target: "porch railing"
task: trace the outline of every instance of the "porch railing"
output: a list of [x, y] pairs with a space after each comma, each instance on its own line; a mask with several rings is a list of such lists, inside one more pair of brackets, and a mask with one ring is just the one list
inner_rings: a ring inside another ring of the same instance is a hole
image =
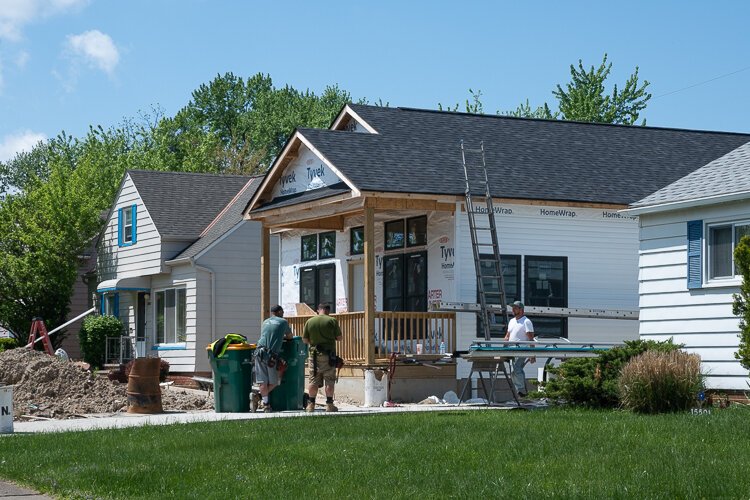
[[[375, 312], [375, 357], [382, 359], [394, 352], [416, 355], [420, 343], [423, 356], [438, 354], [440, 343], [445, 342], [445, 352], [453, 352], [456, 347], [456, 315], [451, 312]], [[338, 319], [342, 332], [342, 341], [338, 348], [339, 354], [350, 363], [365, 363], [367, 352], [364, 312], [350, 312], [331, 315]], [[295, 335], [302, 335], [305, 322], [312, 316], [294, 316], [287, 319]]]
[[132, 338], [124, 335], [119, 337], [106, 337], [105, 342], [105, 364], [124, 364], [136, 357], [135, 346]]

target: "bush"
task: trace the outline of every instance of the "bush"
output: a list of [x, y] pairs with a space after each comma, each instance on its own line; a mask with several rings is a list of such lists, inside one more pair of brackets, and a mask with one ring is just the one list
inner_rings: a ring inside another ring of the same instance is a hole
[[93, 367], [100, 367], [104, 364], [104, 360], [106, 345], [106, 337], [118, 337], [122, 335], [123, 325], [119, 319], [113, 316], [88, 316], [83, 323], [79, 335], [80, 344], [84, 360]]
[[739, 294], [733, 294], [733, 314], [740, 318], [739, 325], [740, 329], [738, 350], [735, 354], [735, 358], [739, 360], [741, 365], [746, 369], [750, 369], [750, 236], [743, 236], [734, 251], [734, 258], [737, 269], [742, 276], [742, 281]]
[[17, 339], [10, 337], [12, 338], [0, 338], [0, 352], [1, 352], [19, 347], [21, 345]]
[[680, 350], [669, 352], [648, 351], [635, 357], [623, 367], [619, 383], [620, 396], [623, 407], [639, 413], [659, 413], [684, 411], [694, 406], [699, 392], [703, 391], [703, 377], [701, 373], [701, 360], [697, 354], [689, 354]]
[[615, 408], [620, 406], [620, 402], [618, 382], [622, 368], [632, 358], [646, 351], [669, 352], [677, 350], [681, 347], [672, 343], [671, 339], [663, 342], [647, 341], [642, 340], [628, 341], [622, 346], [603, 351], [595, 358], [575, 358], [566, 360], [557, 367], [553, 367], [548, 372], [555, 376], [543, 386], [544, 393], [550, 400], [563, 402], [573, 405], [594, 408]]
[[[126, 364], [120, 364], [117, 370], [110, 370], [107, 375], [109, 379], [113, 381], [116, 380], [122, 383], [127, 383], [130, 372], [131, 372], [134, 361], [133, 359]], [[170, 366], [166, 360], [160, 359], [159, 382], [165, 382], [169, 374]]]

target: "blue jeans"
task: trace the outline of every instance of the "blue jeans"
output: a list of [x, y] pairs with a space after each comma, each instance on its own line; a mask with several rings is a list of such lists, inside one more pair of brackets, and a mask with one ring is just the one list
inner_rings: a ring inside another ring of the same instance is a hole
[[516, 392], [526, 392], [524, 365], [526, 361], [526, 358], [520, 357], [515, 357], [512, 363], [511, 379], [516, 390]]

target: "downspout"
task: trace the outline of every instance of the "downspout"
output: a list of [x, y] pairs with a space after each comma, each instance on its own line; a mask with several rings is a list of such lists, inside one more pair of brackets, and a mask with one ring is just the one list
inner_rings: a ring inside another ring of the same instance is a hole
[[211, 285], [211, 339], [212, 341], [216, 339], [216, 324], [215, 320], [216, 302], [216, 295], [215, 276], [214, 271], [206, 267], [196, 264], [194, 260], [191, 257], [190, 261], [192, 266], [197, 270], [206, 272], [210, 275]]

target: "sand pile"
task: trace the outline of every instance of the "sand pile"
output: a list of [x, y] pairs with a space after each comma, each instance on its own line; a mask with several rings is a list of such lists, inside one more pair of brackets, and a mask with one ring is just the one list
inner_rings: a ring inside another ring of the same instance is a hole
[[[14, 419], [23, 419], [23, 415], [58, 419], [73, 418], [87, 414], [123, 412], [127, 410], [126, 384], [110, 381], [103, 377], [98, 377], [74, 364], [60, 360], [41, 352], [18, 348], [0, 353], [0, 383], [14, 386], [13, 393]], [[162, 402], [164, 410], [189, 410], [213, 408], [213, 398], [169, 390], [162, 392]]]

